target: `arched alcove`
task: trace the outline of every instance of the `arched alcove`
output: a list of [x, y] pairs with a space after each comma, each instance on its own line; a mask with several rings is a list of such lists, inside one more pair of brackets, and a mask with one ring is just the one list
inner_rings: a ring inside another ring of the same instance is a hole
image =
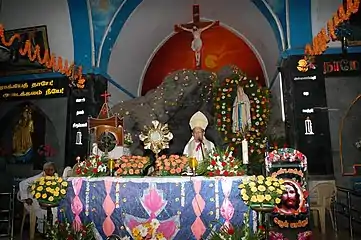
[[[226, 65], [235, 65], [251, 77], [259, 77], [262, 84], [265, 84], [263, 70], [259, 62], [259, 58], [243, 39], [225, 27], [219, 26], [207, 30], [202, 33], [203, 48], [201, 55], [201, 63], [202, 69], [210, 71], [216, 72]], [[169, 73], [181, 69], [195, 69], [195, 54], [191, 48], [191, 44], [193, 37], [191, 33], [187, 32], [181, 32], [171, 36], [156, 52], [146, 68], [146, 72], [142, 80], [142, 90], [141, 94], [143, 95], [150, 90], [157, 87]]]
[[[122, 19], [122, 26], [119, 34], [112, 28], [112, 33], [108, 37], [112, 39], [117, 38], [113, 47], [105, 50], [111, 52], [108, 67], [108, 72], [111, 78], [134, 95], [140, 95], [143, 81], [144, 71], [160, 45], [172, 35], [175, 24], [186, 23], [192, 21], [192, 5], [194, 1], [187, 0], [183, 1], [175, 0], [157, 0], [156, 2], [152, 1], [142, 1], [130, 15], [127, 19]], [[243, 35], [251, 49], [259, 55], [261, 65], [264, 70], [266, 82], [275, 75], [279, 54], [279, 48], [276, 36], [269, 22], [252, 1], [227, 0], [223, 2], [215, 0], [201, 0], [196, 2], [200, 5], [200, 15], [201, 19], [219, 20], [223, 24], [230, 27], [233, 32]], [[130, 98], [121, 93], [114, 86], [110, 85], [109, 90], [112, 95], [111, 100], [114, 103]], [[190, 46], [189, 39], [186, 45]]]
[[[59, 141], [58, 132], [51, 117], [46, 113], [47, 111], [41, 108], [36, 100], [30, 100], [32, 101], [17, 102], [17, 101], [5, 103], [1, 105], [2, 111], [0, 115], [0, 126], [8, 126], [5, 128], [0, 128], [0, 142], [1, 150], [0, 157], [2, 158], [11, 164], [25, 164], [32, 165], [32, 167], [27, 167], [30, 171], [34, 169], [38, 170], [42, 169], [44, 162], [49, 161], [49, 157], [59, 153], [61, 149]], [[32, 140], [31, 154], [22, 156], [19, 154], [14, 154], [13, 149], [13, 142], [12, 142], [15, 131], [19, 128], [18, 124], [24, 113], [26, 106], [28, 106], [31, 111], [31, 119], [33, 123], [33, 130], [31, 133], [31, 142]]]

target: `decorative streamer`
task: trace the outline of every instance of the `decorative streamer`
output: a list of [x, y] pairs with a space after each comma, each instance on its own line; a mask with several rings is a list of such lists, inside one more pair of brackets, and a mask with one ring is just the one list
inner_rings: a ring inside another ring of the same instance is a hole
[[230, 200], [229, 199], [232, 188], [232, 183], [233, 181], [226, 178], [222, 178], [221, 182], [222, 184], [222, 188], [224, 196], [224, 199], [221, 208], [221, 214], [222, 216], [225, 220], [223, 227], [226, 229], [228, 229], [232, 227], [232, 225], [230, 221], [233, 217], [235, 209], [234, 208]]
[[205, 207], [205, 202], [200, 193], [202, 182], [203, 181], [197, 180], [193, 180], [193, 184], [195, 193], [195, 196], [192, 202], [193, 209], [196, 216], [196, 218], [191, 227], [192, 232], [197, 240], [200, 240], [205, 232], [206, 228], [203, 222], [200, 217]]
[[219, 220], [220, 214], [220, 210], [219, 212], [220, 207], [219, 198], [219, 181], [217, 178], [215, 181], [215, 202], [216, 214], [215, 219], [218, 220]]
[[115, 205], [110, 196], [110, 193], [112, 185], [113, 182], [110, 180], [104, 180], [104, 183], [106, 192], [106, 196], [103, 203], [103, 208], [106, 215], [106, 217], [103, 223], [103, 230], [104, 234], [108, 237], [113, 234], [114, 230], [115, 230], [115, 226], [110, 216], [113, 212], [115, 208]]
[[[76, 82], [76, 86], [82, 89], [85, 85], [85, 79], [82, 74], [82, 66], [77, 66], [73, 63], [69, 64], [68, 60], [63, 61], [61, 56], [56, 57], [55, 53], [50, 54], [48, 49], [43, 50], [45, 55], [41, 56], [41, 49], [39, 45], [35, 45], [34, 52], [32, 52], [32, 45], [29, 39], [26, 40], [23, 48], [19, 48], [19, 53], [23, 56], [27, 56], [31, 62], [36, 61], [47, 68], [60, 73], [67, 76], [71, 81]], [[16, 41], [22, 40], [20, 34], [16, 33], [9, 38], [9, 40], [6, 39], [5, 32], [4, 28], [2, 24], [0, 24], [0, 34], [1, 42], [4, 46], [8, 47], [12, 45]]]
[[88, 178], [86, 181], [85, 201], [85, 215], [88, 216], [89, 216], [89, 206], [90, 200], [89, 196], [90, 188], [90, 183]]
[[185, 205], [185, 184], [183, 181], [181, 184], [181, 206], [184, 207]]
[[120, 183], [118, 182], [116, 182], [115, 191], [115, 208], [119, 208], [120, 206], [120, 202], [119, 204], [120, 198]]
[[83, 205], [80, 199], [79, 195], [82, 185], [82, 178], [76, 178], [72, 180], [72, 184], [74, 192], [74, 198], [72, 201], [71, 205], [71, 209], [74, 215], [74, 219], [73, 224], [75, 230], [80, 230], [82, 226], [82, 224], [81, 220], [79, 216], [83, 209]]

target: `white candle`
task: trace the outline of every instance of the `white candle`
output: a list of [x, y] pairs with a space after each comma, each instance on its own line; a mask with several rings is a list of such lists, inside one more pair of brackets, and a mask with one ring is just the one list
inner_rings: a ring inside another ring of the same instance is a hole
[[242, 150], [243, 164], [247, 164], [249, 163], [248, 154], [248, 143], [246, 139], [245, 139], [243, 140], [242, 141]]

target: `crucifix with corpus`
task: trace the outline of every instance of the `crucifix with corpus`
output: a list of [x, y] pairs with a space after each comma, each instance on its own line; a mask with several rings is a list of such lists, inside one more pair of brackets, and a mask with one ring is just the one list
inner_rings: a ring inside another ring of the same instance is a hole
[[201, 68], [201, 52], [203, 45], [203, 43], [201, 37], [202, 32], [211, 28], [215, 26], [219, 26], [219, 21], [201, 21], [200, 18], [200, 9], [198, 4], [194, 4], [193, 7], [193, 22], [185, 24], [179, 24], [175, 25], [175, 32], [179, 32], [184, 31], [192, 33], [193, 36], [193, 40], [191, 44], [191, 47], [195, 54], [196, 68], [199, 69]]

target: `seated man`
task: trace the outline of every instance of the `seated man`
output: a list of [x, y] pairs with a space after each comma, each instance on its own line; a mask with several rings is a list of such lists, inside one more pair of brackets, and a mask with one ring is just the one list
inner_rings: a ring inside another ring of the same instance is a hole
[[200, 162], [203, 161], [204, 158], [206, 158], [208, 153], [214, 150], [215, 146], [213, 143], [205, 138], [205, 131], [208, 125], [208, 120], [204, 114], [202, 112], [198, 111], [198, 112], [194, 114], [190, 120], [189, 124], [191, 128], [192, 132], [192, 136], [191, 138], [185, 147], [184, 150], [183, 154], [189, 157], [195, 157], [199, 163]]
[[[34, 181], [35, 181], [41, 177], [46, 176], [53, 176], [57, 175], [56, 172], [55, 164], [51, 162], [46, 162], [43, 167], [43, 171], [39, 174], [24, 180], [23, 181], [19, 183], [19, 191], [21, 200], [22, 200], [27, 204], [24, 204], [25, 208], [30, 212], [32, 208], [37, 218], [37, 228], [40, 233], [43, 233], [43, 223], [47, 214], [45, 209], [42, 209], [39, 205], [38, 201], [31, 195], [30, 191], [30, 187]], [[56, 216], [56, 211], [54, 215], [55, 208], [52, 208], [54, 217]]]

